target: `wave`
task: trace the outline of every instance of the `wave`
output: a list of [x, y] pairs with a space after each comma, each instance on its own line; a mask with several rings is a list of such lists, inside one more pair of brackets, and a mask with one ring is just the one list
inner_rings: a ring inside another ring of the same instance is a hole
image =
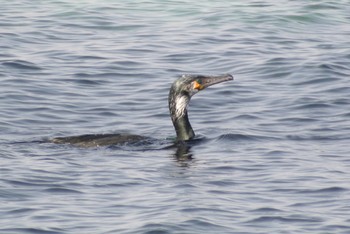
[[258, 141], [275, 140], [279, 140], [279, 138], [275, 137], [265, 136], [259, 135], [241, 134], [237, 134], [229, 133], [227, 134], [223, 134], [216, 138], [219, 141]]
[[15, 60], [13, 61], [6, 61], [1, 63], [3, 66], [16, 69], [27, 70], [43, 70], [43, 68], [31, 62], [26, 61], [22, 60]]

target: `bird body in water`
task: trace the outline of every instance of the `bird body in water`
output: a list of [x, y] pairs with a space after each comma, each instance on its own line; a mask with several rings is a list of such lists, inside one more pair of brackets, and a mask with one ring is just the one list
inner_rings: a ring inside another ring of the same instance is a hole
[[[170, 114], [177, 136], [176, 141], [187, 141], [193, 139], [195, 135], [188, 118], [187, 108], [190, 101], [191, 97], [200, 91], [210, 86], [227, 81], [233, 80], [233, 76], [229, 74], [216, 76], [194, 75], [182, 75], [179, 79], [175, 80], [170, 89], [168, 100]], [[104, 146], [139, 142], [148, 138], [137, 135], [115, 134], [87, 134], [87, 135], [64, 137], [59, 137], [49, 140], [53, 143], [64, 144], [68, 143], [73, 145], [85, 147]]]

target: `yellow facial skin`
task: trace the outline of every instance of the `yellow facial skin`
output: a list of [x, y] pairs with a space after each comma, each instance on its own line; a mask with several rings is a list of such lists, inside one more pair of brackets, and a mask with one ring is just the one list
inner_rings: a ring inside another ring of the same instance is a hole
[[203, 88], [205, 87], [198, 82], [198, 81], [194, 81], [193, 84], [193, 88], [199, 90], [205, 89]]

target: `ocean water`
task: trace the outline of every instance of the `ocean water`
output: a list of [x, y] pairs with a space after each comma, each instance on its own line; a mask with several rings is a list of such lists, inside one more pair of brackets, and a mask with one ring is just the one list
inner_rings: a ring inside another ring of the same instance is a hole
[[[17, 0], [2, 2], [0, 8], [0, 204], [0, 233], [60, 234], [69, 233], [103, 234], [122, 233], [168, 234], [213, 233], [255, 234], [276, 233], [286, 234], [295, 233], [350, 233], [350, 5], [348, 0], [217, 1], [159, 0], [138, 1], [84, 0], [75, 1], [61, 0], [38, 1]], [[167, 97], [171, 83], [182, 74], [218, 74], [231, 73], [236, 80], [208, 88], [192, 98], [189, 110], [190, 120], [198, 138], [187, 146], [169, 147], [175, 134], [168, 112]], [[157, 140], [149, 144], [127, 145], [112, 147], [83, 148], [47, 143], [50, 137], [95, 133], [117, 133], [121, 132], [149, 136]]]

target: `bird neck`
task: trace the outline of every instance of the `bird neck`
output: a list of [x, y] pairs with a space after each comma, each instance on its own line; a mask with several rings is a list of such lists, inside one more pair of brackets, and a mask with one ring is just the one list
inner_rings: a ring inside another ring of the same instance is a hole
[[184, 115], [178, 118], [174, 119], [173, 120], [173, 124], [175, 128], [177, 136], [177, 141], [185, 141], [194, 138], [195, 134], [192, 128], [188, 118], [187, 110], [186, 110]]
[[169, 109], [171, 117], [177, 136], [177, 141], [184, 141], [192, 139], [195, 135], [188, 118], [187, 109], [190, 100], [190, 96], [186, 95], [180, 95], [180, 94], [176, 92], [174, 88], [172, 88], [169, 95]]

